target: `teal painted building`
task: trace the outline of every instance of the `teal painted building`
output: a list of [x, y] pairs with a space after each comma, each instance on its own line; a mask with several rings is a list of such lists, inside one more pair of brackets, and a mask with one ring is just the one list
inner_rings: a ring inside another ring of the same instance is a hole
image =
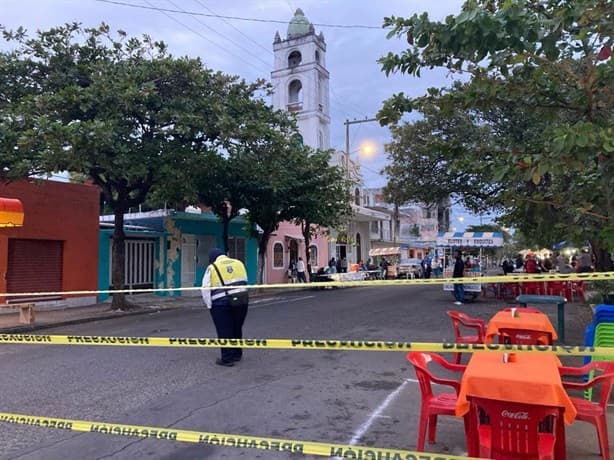
[[[125, 214], [126, 252], [125, 275], [124, 283], [127, 289], [156, 289], [158, 295], [198, 296], [202, 278], [208, 264], [208, 250], [214, 247], [222, 248], [222, 225], [216, 216], [210, 213], [194, 213], [161, 210], [150, 212]], [[241, 217], [236, 217], [229, 225], [229, 256], [239, 259], [245, 263], [250, 284], [255, 284], [257, 276], [257, 240], [251, 236], [247, 221]], [[99, 237], [99, 290], [104, 291], [110, 289], [111, 279], [113, 216], [102, 216]], [[109, 297], [109, 293], [102, 293], [99, 298], [103, 300]]]

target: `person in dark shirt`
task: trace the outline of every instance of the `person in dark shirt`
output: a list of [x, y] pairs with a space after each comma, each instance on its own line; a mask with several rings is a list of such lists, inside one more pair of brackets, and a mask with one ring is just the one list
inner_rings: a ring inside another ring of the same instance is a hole
[[[457, 250], [456, 252], [454, 268], [453, 269], [453, 278], [464, 278], [464, 271], [465, 267], [462, 258], [462, 254], [460, 250]], [[454, 296], [456, 300], [455, 303], [456, 305], [460, 305], [464, 304], [464, 287], [463, 283], [454, 283]]]

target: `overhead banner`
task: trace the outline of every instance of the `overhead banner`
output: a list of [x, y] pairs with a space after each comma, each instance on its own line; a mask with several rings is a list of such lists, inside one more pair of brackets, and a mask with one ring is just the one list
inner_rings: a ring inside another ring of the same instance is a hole
[[447, 247], [503, 247], [503, 234], [500, 232], [439, 232], [437, 238], [437, 245]]

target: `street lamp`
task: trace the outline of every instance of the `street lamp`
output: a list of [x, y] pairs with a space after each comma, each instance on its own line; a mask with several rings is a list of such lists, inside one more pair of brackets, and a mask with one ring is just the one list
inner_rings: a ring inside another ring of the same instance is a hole
[[[346, 158], [346, 171], [347, 179], [349, 179], [350, 151], [350, 140], [349, 131], [350, 125], [363, 123], [374, 122], [378, 120], [375, 118], [369, 118], [365, 117], [365, 119], [359, 120], [355, 120], [350, 121], [348, 118], [344, 123], [346, 130], [345, 140], [346, 142], [346, 148], [345, 152]], [[374, 147], [373, 147], [372, 151], [374, 152]]]

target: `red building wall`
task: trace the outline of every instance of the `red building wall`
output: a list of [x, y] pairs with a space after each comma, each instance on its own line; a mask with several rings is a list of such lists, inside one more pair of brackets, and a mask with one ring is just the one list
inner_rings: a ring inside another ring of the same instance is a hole
[[[97, 290], [98, 268], [99, 197], [100, 191], [96, 186], [42, 180], [26, 180], [6, 184], [0, 183], [0, 197], [21, 199], [24, 211], [24, 227], [8, 228], [0, 228], [0, 293], [7, 292], [8, 247], [10, 238], [44, 240], [58, 240], [63, 242], [62, 263], [62, 291], [86, 290], [93, 291]], [[6, 302], [5, 298], [0, 297], [0, 303]]]

